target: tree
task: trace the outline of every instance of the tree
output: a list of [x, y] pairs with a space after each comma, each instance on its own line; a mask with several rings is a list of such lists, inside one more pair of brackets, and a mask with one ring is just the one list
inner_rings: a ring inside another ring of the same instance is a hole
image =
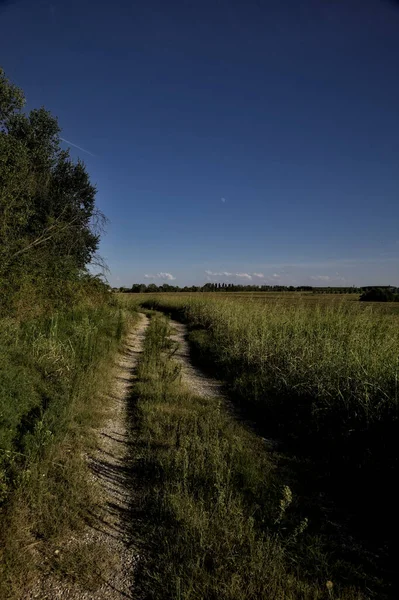
[[6, 77], [3, 69], [0, 67], [0, 127], [3, 127], [3, 124], [7, 122], [8, 118], [22, 109], [25, 103], [24, 95], [21, 89], [11, 83]]
[[95, 260], [100, 235], [104, 222], [104, 217], [95, 204], [96, 189], [91, 183], [84, 164], [80, 160], [73, 162], [68, 151], [61, 150], [59, 137], [60, 129], [56, 118], [43, 108], [31, 110], [28, 114], [23, 114], [24, 98], [22, 91], [8, 81], [0, 68], [0, 281], [3, 297], [8, 297], [28, 280], [36, 284], [38, 280], [51, 281], [50, 291], [62, 283], [65, 279], [77, 281], [87, 266]]
[[133, 284], [131, 290], [132, 293], [143, 293], [146, 291], [146, 287], [148, 287], [144, 284]]
[[158, 291], [158, 286], [156, 284], [152, 283], [150, 283], [147, 287], [146, 292], [153, 293], [159, 292]]

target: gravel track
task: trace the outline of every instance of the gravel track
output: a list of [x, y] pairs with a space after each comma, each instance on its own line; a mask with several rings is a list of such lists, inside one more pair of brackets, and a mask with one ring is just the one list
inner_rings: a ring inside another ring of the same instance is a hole
[[128, 526], [129, 512], [132, 501], [132, 483], [130, 473], [128, 408], [127, 404], [133, 383], [135, 369], [142, 349], [148, 318], [140, 313], [139, 322], [127, 336], [125, 346], [118, 356], [115, 367], [114, 382], [109, 393], [109, 399], [106, 419], [103, 426], [98, 432], [98, 446], [93, 455], [87, 457], [92, 480], [99, 490], [98, 503], [89, 519], [90, 524], [84, 534], [66, 541], [66, 545], [80, 546], [98, 544], [105, 548], [108, 555], [113, 558], [111, 574], [107, 577], [99, 571], [98, 577], [103, 580], [99, 588], [91, 592], [82, 589], [78, 584], [53, 577], [47, 577], [37, 582], [26, 598], [30, 600], [36, 599], [45, 600], [120, 600], [133, 598], [132, 586], [135, 568], [140, 558], [129, 535], [130, 527]]

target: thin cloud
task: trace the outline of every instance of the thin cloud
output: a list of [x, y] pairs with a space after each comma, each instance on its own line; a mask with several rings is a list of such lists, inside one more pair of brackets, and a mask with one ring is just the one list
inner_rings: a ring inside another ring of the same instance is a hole
[[248, 273], [244, 273], [238, 272], [235, 273], [231, 272], [225, 272], [227, 271], [221, 272], [214, 272], [206, 269], [205, 274], [209, 276], [220, 277], [224, 276], [225, 277], [234, 277], [241, 278], [252, 279], [252, 275]]
[[310, 276], [310, 279], [317, 281], [330, 281], [331, 277], [326, 275], [317, 275], [315, 276]]
[[310, 275], [312, 276], [308, 277], [314, 281], [323, 281], [327, 282], [329, 281], [333, 281], [337, 282], [338, 281], [343, 282], [347, 281], [345, 277], [339, 275], [339, 273], [337, 273], [333, 276], [323, 275]]
[[225, 197], [221, 197], [221, 201], [222, 203], [226, 203], [226, 198]]
[[156, 279], [167, 280], [172, 281], [176, 279], [171, 273], [165, 272], [160, 272], [156, 274], [146, 274], [143, 276], [147, 279]]
[[233, 276], [234, 274], [234, 273], [223, 271], [225, 272], [213, 272], [209, 270], [206, 270], [205, 273], [210, 276], [227, 276], [225, 277]]
[[264, 274], [262, 273], [254, 273], [256, 272], [252, 273], [252, 276], [255, 277], [260, 278], [264, 278]]
[[96, 156], [89, 151], [70, 141], [62, 137], [59, 138], [66, 143], [71, 145], [80, 150], [88, 154], [93, 157], [95, 157]]

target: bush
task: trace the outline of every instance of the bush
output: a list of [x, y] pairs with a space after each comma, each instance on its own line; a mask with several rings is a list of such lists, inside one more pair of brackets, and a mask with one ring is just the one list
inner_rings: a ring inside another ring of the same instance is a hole
[[360, 298], [360, 301], [377, 302], [391, 302], [396, 300], [395, 295], [389, 290], [378, 288], [371, 288], [363, 293]]

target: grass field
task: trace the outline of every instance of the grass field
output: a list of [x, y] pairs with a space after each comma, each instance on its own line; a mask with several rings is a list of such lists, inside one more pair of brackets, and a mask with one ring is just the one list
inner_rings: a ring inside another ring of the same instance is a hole
[[397, 470], [399, 321], [395, 305], [366, 305], [354, 301], [352, 297], [300, 296], [198, 294], [192, 295], [171, 294], [140, 298], [144, 305], [170, 314], [188, 323], [193, 359], [225, 381], [230, 395], [236, 402], [242, 417], [251, 419], [257, 431], [277, 441], [285, 459], [281, 461], [306, 513], [312, 517], [311, 528], [331, 538], [331, 551], [360, 564], [370, 574], [387, 581], [387, 590], [393, 579], [395, 538], [393, 533], [396, 522], [395, 487]]
[[[0, 597], [16, 599], [37, 570], [37, 556], [44, 560], [40, 568], [51, 572], [62, 569], [52, 550], [68, 531], [78, 531], [86, 508], [94, 503], [83, 456], [90, 443], [91, 430], [101, 419], [103, 409], [98, 392], [108, 385], [111, 360], [137, 308], [147, 309], [151, 317], [130, 400], [132, 466], [136, 483], [131, 518], [131, 540], [140, 545], [143, 558], [135, 586], [145, 598], [183, 600], [221, 599], [336, 600], [397, 599], [399, 589], [395, 579], [398, 380], [399, 318], [396, 305], [367, 305], [356, 301], [352, 295], [270, 294], [200, 294], [124, 294], [104, 300], [22, 320], [4, 318], [0, 323], [0, 398], [1, 544]], [[232, 404], [195, 395], [181, 383], [167, 316], [163, 312], [187, 323], [192, 361], [222, 380]], [[66, 571], [90, 587], [97, 585], [95, 565], [102, 563], [102, 548], [93, 548], [91, 557], [69, 554]]]
[[278, 396], [278, 405], [284, 395], [291, 408], [305, 404], [312, 409], [312, 423], [307, 422], [306, 427], [321, 428], [324, 420], [338, 413], [345, 413], [345, 421], [350, 430], [353, 423], [364, 419], [368, 424], [381, 420], [386, 411], [397, 409], [397, 395], [399, 323], [396, 313], [396, 305], [366, 305], [333, 297], [309, 297], [233, 296], [183, 297], [171, 294], [145, 302], [169, 312], [177, 313], [199, 332], [191, 337], [199, 349], [206, 347], [208, 356], [214, 358], [223, 374], [230, 370], [228, 378], [236, 392], [263, 406], [272, 405], [274, 396]]
[[138, 371], [138, 381], [134, 389], [132, 418], [135, 432], [132, 442], [137, 486], [132, 530], [146, 540], [143, 551], [147, 556], [138, 581], [139, 591], [145, 598], [187, 600], [257, 600], [261, 598], [292, 600], [320, 600], [330, 598], [345, 600], [359, 600], [369, 597], [360, 591], [370, 580], [342, 557], [334, 557], [319, 534], [308, 531], [308, 520], [296, 510], [297, 499], [278, 470], [278, 465], [267, 451], [263, 441], [230, 414], [218, 399], [197, 397], [182, 385], [179, 379], [179, 367], [173, 360], [174, 347], [169, 338], [168, 320], [158, 314], [152, 317]]

